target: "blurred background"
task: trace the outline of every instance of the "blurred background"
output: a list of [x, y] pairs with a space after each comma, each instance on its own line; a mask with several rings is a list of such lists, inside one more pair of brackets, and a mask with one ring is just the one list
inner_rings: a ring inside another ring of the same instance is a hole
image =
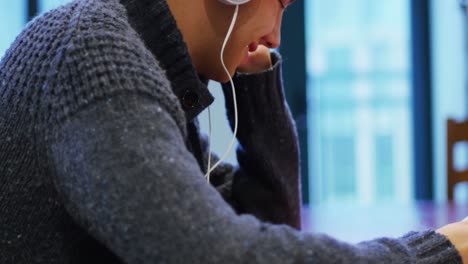
[[[316, 205], [339, 204], [375, 204], [391, 202], [408, 203], [418, 200], [447, 201], [447, 143], [446, 123], [449, 118], [460, 120], [468, 118], [467, 91], [467, 17], [463, 10], [463, 0], [394, 0], [386, 1], [364, 0], [297, 0], [284, 14], [281, 52], [284, 59], [283, 69], [286, 94], [299, 131], [302, 159], [302, 191], [304, 204]], [[0, 56], [4, 54], [14, 39], [32, 18], [69, 1], [65, 0], [0, 0]], [[220, 154], [226, 149], [232, 134], [225, 119], [224, 101], [219, 84], [211, 82], [210, 89], [217, 99], [212, 108], [212, 117], [214, 121], [213, 149]], [[468, 168], [468, 147], [458, 143], [455, 152], [455, 166], [460, 169]], [[456, 186], [455, 199], [456, 203], [468, 203], [468, 185], [463, 183]], [[202, 113], [201, 121], [204, 131], [208, 127], [206, 113]], [[236, 164], [235, 154], [231, 153], [229, 161]]]

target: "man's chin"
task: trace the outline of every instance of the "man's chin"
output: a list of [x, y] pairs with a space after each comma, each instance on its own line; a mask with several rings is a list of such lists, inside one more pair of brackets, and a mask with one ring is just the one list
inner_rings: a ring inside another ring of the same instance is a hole
[[234, 70], [230, 70], [230, 76], [228, 76], [226, 72], [223, 69], [222, 71], [217, 73], [216, 76], [212, 76], [211, 80], [216, 81], [222, 83], [226, 83], [230, 81], [230, 77], [232, 78], [234, 75], [236, 71]]
[[218, 78], [217, 80], [214, 80], [221, 83], [228, 83], [230, 80], [228, 76], [227, 75], [222, 78]]
[[207, 68], [208, 72], [202, 73], [203, 72], [198, 72], [198, 74], [202, 79], [206, 79], [211, 80], [222, 83], [226, 83], [229, 82], [229, 77], [233, 77], [236, 72], [236, 71], [235, 67], [233, 67], [227, 66], [230, 76], [228, 76], [226, 72], [222, 66], [220, 64], [219, 68], [215, 69], [208, 69]]

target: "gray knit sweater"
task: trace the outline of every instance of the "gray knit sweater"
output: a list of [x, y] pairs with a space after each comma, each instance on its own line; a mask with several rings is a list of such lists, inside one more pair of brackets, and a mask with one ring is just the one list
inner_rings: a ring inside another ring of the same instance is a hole
[[[239, 108], [238, 156], [239, 168], [224, 164], [213, 173], [211, 185], [203, 178], [207, 159], [207, 143], [199, 134], [196, 116], [213, 101], [203, 78], [196, 73], [181, 35], [166, 3], [161, 0], [78, 0], [35, 19], [16, 40], [0, 62], [0, 264], [53, 263], [123, 263], [134, 264], [159, 263], [462, 263], [459, 254], [448, 240], [432, 231], [410, 233], [398, 239], [383, 238], [357, 244], [345, 244], [325, 235], [300, 232], [299, 158], [295, 128], [285, 101], [281, 83], [281, 57], [273, 53], [274, 67], [260, 74], [237, 74], [235, 78]], [[228, 86], [224, 86], [228, 118], [232, 122], [232, 96]]]

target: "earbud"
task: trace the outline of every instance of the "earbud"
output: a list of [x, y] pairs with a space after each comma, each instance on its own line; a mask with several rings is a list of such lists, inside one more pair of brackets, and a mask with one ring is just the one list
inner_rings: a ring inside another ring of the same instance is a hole
[[218, 0], [221, 2], [228, 5], [241, 5], [246, 3], [250, 1], [251, 0]]

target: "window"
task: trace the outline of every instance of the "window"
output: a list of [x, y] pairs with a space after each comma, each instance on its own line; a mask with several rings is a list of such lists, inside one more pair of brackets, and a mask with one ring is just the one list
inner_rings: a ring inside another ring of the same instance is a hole
[[[447, 160], [446, 145], [446, 122], [448, 117], [462, 120], [468, 117], [467, 101], [468, 97], [468, 56], [467, 52], [468, 38], [468, 13], [464, 14], [459, 5], [459, 0], [452, 0], [448, 1], [431, 1], [431, 27], [433, 47], [431, 54], [432, 63], [433, 93], [433, 114], [434, 124], [433, 128], [434, 136], [432, 142], [435, 150], [433, 155], [435, 180], [435, 199], [443, 202], [446, 198], [447, 187], [446, 180], [447, 176], [446, 165]], [[462, 145], [456, 147], [455, 156], [455, 166], [465, 168], [467, 163], [466, 145]], [[468, 202], [468, 184], [467, 183], [456, 186], [455, 197], [455, 201], [464, 202]]]
[[306, 2], [307, 93], [310, 194], [312, 203], [339, 202], [357, 202], [366, 203], [391, 200], [410, 201], [413, 196], [412, 145], [410, 44], [409, 1], [401, 0], [382, 2], [370, 0], [336, 0], [328, 1], [312, 0]]

